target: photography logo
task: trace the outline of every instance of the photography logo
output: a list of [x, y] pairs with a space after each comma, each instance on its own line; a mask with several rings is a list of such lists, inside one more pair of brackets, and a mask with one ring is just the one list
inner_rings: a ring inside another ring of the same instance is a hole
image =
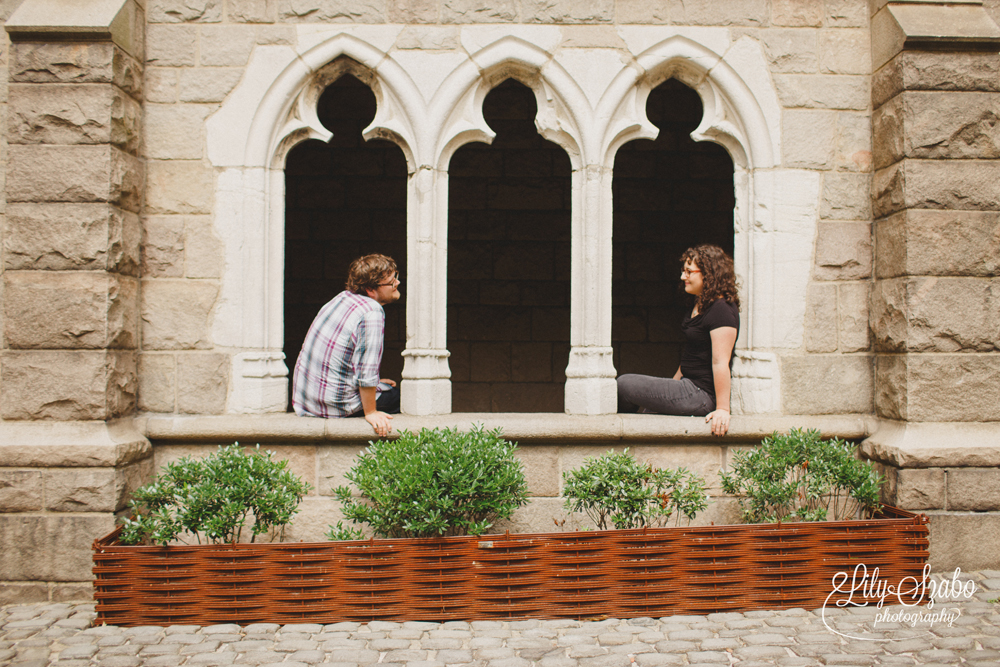
[[[870, 571], [865, 564], [858, 564], [851, 575], [847, 571], [838, 572], [832, 579], [832, 589], [822, 608], [823, 623], [829, 631], [846, 638], [865, 641], [894, 641], [886, 638], [858, 636], [837, 630], [828, 622], [827, 609], [866, 608], [873, 605], [878, 610], [871, 624], [871, 632], [879, 633], [879, 624], [901, 624], [911, 627], [930, 627], [936, 624], [943, 624], [949, 627], [961, 616], [961, 609], [957, 607], [944, 608], [943, 602], [969, 600], [977, 592], [974, 580], [960, 580], [960, 568], [956, 568], [951, 579], [932, 580], [930, 565], [925, 565], [919, 578], [910, 576], [894, 581], [881, 577], [877, 567]], [[858, 618], [859, 632], [864, 631], [860, 626], [870, 620]], [[842, 621], [850, 617], [836, 616]], [[888, 601], [889, 608], [884, 607]]]

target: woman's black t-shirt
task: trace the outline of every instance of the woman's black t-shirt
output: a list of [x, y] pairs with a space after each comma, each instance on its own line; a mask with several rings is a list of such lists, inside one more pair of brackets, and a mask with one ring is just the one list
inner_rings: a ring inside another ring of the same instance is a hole
[[[733, 327], [737, 329], [737, 338], [740, 324], [739, 313], [737, 306], [723, 299], [717, 299], [704, 310], [694, 317], [687, 314], [680, 325], [685, 338], [685, 344], [682, 351], [680, 365], [682, 376], [691, 380], [695, 385], [709, 393], [710, 397], [715, 398], [714, 378], [712, 371], [712, 349], [710, 331], [723, 327]], [[730, 370], [735, 352], [735, 346], [729, 362]]]

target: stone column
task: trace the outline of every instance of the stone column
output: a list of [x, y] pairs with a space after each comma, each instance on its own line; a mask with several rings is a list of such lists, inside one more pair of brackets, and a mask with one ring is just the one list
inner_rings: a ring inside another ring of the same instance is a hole
[[447, 345], [447, 256], [448, 173], [424, 166], [409, 176], [407, 186], [407, 259], [408, 263], [407, 288], [407, 345], [403, 353], [404, 361], [401, 388], [401, 410], [404, 414], [417, 415], [447, 414], [451, 412], [452, 395]]
[[872, 96], [873, 120], [875, 278], [870, 305], [870, 322], [876, 345], [875, 409], [881, 421], [878, 431], [864, 443], [864, 453], [883, 463], [889, 482], [885, 500], [904, 508], [931, 513], [931, 561], [937, 568], [983, 568], [1000, 566], [1000, 454], [1000, 276], [1000, 76], [1000, 30], [978, 3], [948, 4], [888, 3], [872, 16], [873, 64]]
[[611, 344], [612, 286], [612, 169], [590, 164], [582, 170], [572, 172], [572, 196], [571, 343], [565, 392], [565, 411], [570, 414], [596, 415], [617, 413], [617, 385]]
[[90, 594], [90, 543], [111, 530], [132, 489], [151, 471], [151, 447], [127, 418], [134, 412], [137, 364], [140, 224], [138, 219], [145, 171], [139, 158], [144, 10], [130, 0], [88, 1], [69, 5], [52, 0], [27, 0], [5, 25], [12, 41], [9, 67], [8, 150], [3, 258], [3, 345], [0, 361], [0, 601], [87, 598]]

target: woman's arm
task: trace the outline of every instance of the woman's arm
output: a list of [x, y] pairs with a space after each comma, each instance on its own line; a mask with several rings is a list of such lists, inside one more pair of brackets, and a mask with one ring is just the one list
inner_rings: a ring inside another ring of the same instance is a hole
[[728, 433], [730, 417], [730, 400], [731, 378], [729, 363], [738, 333], [737, 328], [728, 326], [714, 329], [710, 331], [712, 347], [712, 368], [716, 399], [716, 409], [705, 417], [711, 425], [712, 434], [720, 436]]

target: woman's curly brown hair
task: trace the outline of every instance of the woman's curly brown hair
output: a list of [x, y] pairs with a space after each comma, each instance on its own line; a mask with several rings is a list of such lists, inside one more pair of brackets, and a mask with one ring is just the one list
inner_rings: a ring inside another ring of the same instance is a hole
[[704, 285], [702, 292], [697, 298], [696, 305], [698, 312], [704, 312], [707, 307], [716, 300], [721, 298], [733, 304], [739, 309], [740, 304], [733, 260], [718, 246], [707, 244], [702, 244], [686, 250], [680, 258], [682, 262], [692, 261], [701, 271]]
[[397, 266], [394, 260], [387, 256], [379, 254], [371, 254], [359, 258], [353, 261], [350, 267], [346, 286], [346, 290], [365, 296], [367, 289], [377, 290], [380, 283], [397, 273]]

